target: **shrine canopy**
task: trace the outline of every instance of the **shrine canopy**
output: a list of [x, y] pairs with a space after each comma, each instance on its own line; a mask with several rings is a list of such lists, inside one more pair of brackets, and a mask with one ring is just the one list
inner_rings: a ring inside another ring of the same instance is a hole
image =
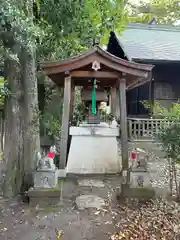
[[93, 79], [98, 79], [98, 86], [109, 87], [116, 85], [121, 78], [124, 78], [126, 81], [126, 89], [131, 89], [146, 83], [151, 80], [151, 72], [154, 65], [141, 64], [130, 61], [123, 60], [109, 53], [98, 46], [96, 46], [87, 52], [71, 58], [66, 60], [54, 62], [47, 62], [40, 64], [43, 71], [53, 82], [59, 86], [64, 86], [64, 80], [67, 76], [71, 76], [71, 79], [76, 86], [88, 86]]

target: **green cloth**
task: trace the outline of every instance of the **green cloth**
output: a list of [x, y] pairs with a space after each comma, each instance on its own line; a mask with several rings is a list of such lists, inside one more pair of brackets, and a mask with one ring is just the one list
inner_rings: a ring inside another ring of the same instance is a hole
[[97, 114], [96, 107], [96, 79], [95, 79], [93, 84], [92, 95], [92, 114], [95, 115]]

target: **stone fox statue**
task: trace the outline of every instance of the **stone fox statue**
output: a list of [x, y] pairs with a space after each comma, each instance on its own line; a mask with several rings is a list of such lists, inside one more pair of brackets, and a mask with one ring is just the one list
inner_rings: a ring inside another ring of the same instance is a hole
[[56, 153], [56, 148], [55, 146], [51, 146], [50, 149], [50, 150], [47, 155], [42, 156], [40, 155], [42, 154], [38, 153], [37, 170], [48, 169], [55, 170], [54, 158]]

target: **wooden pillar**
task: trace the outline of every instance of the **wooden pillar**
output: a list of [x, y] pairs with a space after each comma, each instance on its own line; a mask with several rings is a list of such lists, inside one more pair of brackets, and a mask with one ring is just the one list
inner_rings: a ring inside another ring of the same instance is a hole
[[150, 118], [153, 114], [154, 100], [154, 81], [151, 77], [151, 79], [149, 83], [149, 98], [150, 110], [149, 112]]
[[[134, 109], [135, 107], [135, 112], [136, 118], [139, 114], [139, 106], [138, 108], [139, 100], [139, 87], [135, 87], [137, 88], [133, 89], [136, 93], [136, 99]], [[134, 112], [133, 113], [134, 115]]]
[[75, 87], [74, 83], [71, 83], [71, 100], [70, 115], [70, 121], [72, 121], [74, 111], [75, 103], [75, 96], [76, 98], [75, 93]]
[[[38, 84], [38, 96], [39, 110], [41, 114], [44, 114], [45, 102], [45, 87], [44, 83], [40, 83], [42, 84]], [[40, 119], [40, 136], [43, 137], [45, 136], [46, 130], [44, 125], [42, 121]]]
[[[121, 78], [120, 80], [119, 78], [119, 91], [120, 109], [120, 132], [121, 140], [122, 158], [122, 165], [123, 175], [124, 173], [126, 177], [128, 175], [128, 171], [127, 171], [129, 167], [128, 158], [128, 140], [127, 123], [127, 114], [126, 97], [126, 82], [125, 78]], [[128, 177], [127, 179], [129, 180]]]
[[65, 78], [64, 83], [64, 91], [63, 106], [62, 121], [61, 134], [60, 151], [60, 163], [59, 165], [60, 169], [64, 169], [66, 166], [67, 154], [68, 144], [69, 126], [70, 113], [71, 103], [71, 77], [69, 76]]
[[110, 103], [111, 105], [110, 106], [112, 115], [115, 116], [116, 116], [116, 86], [114, 86], [111, 88]]
[[119, 88], [116, 87], [116, 117], [118, 120], [119, 122], [120, 118], [120, 105], [119, 96], [118, 98], [119, 94]]

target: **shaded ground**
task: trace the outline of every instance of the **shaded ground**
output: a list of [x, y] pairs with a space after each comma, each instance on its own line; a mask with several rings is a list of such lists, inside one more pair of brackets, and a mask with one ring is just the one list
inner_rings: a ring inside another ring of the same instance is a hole
[[[147, 219], [152, 222], [149, 225], [151, 229], [147, 229], [147, 233], [149, 230], [152, 237], [152, 230], [161, 228], [166, 225], [170, 227], [173, 238], [171, 238], [165, 233], [167, 236], [167, 240], [174, 239], [180, 239], [180, 229], [175, 225], [180, 224], [177, 219], [180, 219], [179, 206], [173, 205], [167, 213], [163, 204], [156, 209], [156, 204], [152, 206], [138, 207], [135, 209], [119, 206], [115, 196], [115, 189], [120, 186], [121, 178], [118, 177], [100, 179], [104, 182], [104, 187], [80, 187], [77, 183], [77, 179], [63, 184], [63, 197], [60, 206], [41, 209], [37, 206], [33, 208], [15, 200], [6, 201], [3, 199], [0, 200], [0, 240], [23, 240], [58, 239], [58, 232], [62, 231], [62, 235], [61, 239], [68, 240], [74, 239], [77, 240], [92, 240], [123, 239], [123, 236], [129, 232], [141, 232], [142, 228], [146, 228], [143, 224]], [[138, 143], [139, 144], [134, 144], [130, 147], [138, 147], [146, 150], [150, 154], [149, 169], [150, 169], [154, 187], [167, 191], [167, 185], [166, 176], [167, 168], [165, 159], [160, 149], [151, 143], [146, 144]], [[103, 198], [107, 205], [100, 210], [92, 209], [78, 210], [75, 206], [75, 198], [83, 194], [93, 194]], [[137, 239], [147, 240], [150, 239], [159, 239], [145, 236], [140, 238], [137, 234]], [[153, 207], [156, 210], [151, 214]], [[119, 237], [120, 231], [122, 234], [122, 238]], [[112, 235], [117, 232], [119, 234], [112, 236]], [[157, 217], [161, 215], [162, 220]], [[169, 215], [171, 220], [167, 220], [167, 219]], [[175, 230], [177, 233], [177, 238], [175, 235]], [[176, 217], [174, 211], [176, 211], [177, 215]], [[175, 219], [177, 224], [173, 223]], [[132, 225], [136, 222], [136, 226]], [[157, 227], [153, 226], [157, 223]], [[136, 239], [134, 236], [132, 239]]]
[[[112, 200], [116, 198], [112, 189], [118, 185], [119, 185], [119, 177], [111, 180], [104, 180], [105, 187], [100, 189], [92, 187], [79, 187], [76, 182], [64, 187], [64, 198], [60, 207], [52, 207], [44, 209], [35, 208], [31, 208], [24, 204], [13, 201], [4, 201], [3, 198], [0, 202], [0, 239], [3, 240], [9, 239], [18, 240], [31, 240], [42, 239], [46, 240], [51, 239], [58, 239], [57, 236], [59, 231], [63, 231], [62, 237], [61, 239], [69, 240], [74, 239], [81, 240], [85, 239], [90, 240], [95, 239], [104, 240], [109, 239], [115, 230], [114, 228], [113, 217], [117, 209], [116, 203]], [[103, 210], [98, 211], [94, 209], [83, 210], [79, 211], [75, 206], [74, 201], [76, 196], [83, 194], [97, 194], [105, 199], [107, 206], [105, 206]]]
[[[161, 200], [145, 204], [134, 202], [124, 205], [117, 205], [114, 201], [108, 202], [110, 196], [106, 196], [106, 200], [107, 206], [99, 210], [92, 209], [79, 211], [73, 207], [74, 203], [72, 199], [68, 201], [63, 201], [62, 205], [56, 208], [51, 207], [45, 209], [31, 208], [26, 205], [13, 201], [7, 201], [1, 200], [0, 205], [1, 214], [0, 219], [1, 232], [0, 233], [0, 239], [27, 240], [33, 240], [42, 239], [46, 240], [51, 239], [72, 240], [70, 239], [85, 240], [104, 240], [108, 239], [113, 240], [125, 239], [142, 240], [180, 240], [180, 208], [178, 204], [173, 202], [169, 203]], [[58, 238], [58, 232], [61, 232], [61, 238]], [[76, 191], [81, 191], [83, 190], [78, 188], [77, 186]], [[91, 189], [91, 194], [93, 194], [95, 189]], [[110, 199], [114, 199], [112, 194]]]

